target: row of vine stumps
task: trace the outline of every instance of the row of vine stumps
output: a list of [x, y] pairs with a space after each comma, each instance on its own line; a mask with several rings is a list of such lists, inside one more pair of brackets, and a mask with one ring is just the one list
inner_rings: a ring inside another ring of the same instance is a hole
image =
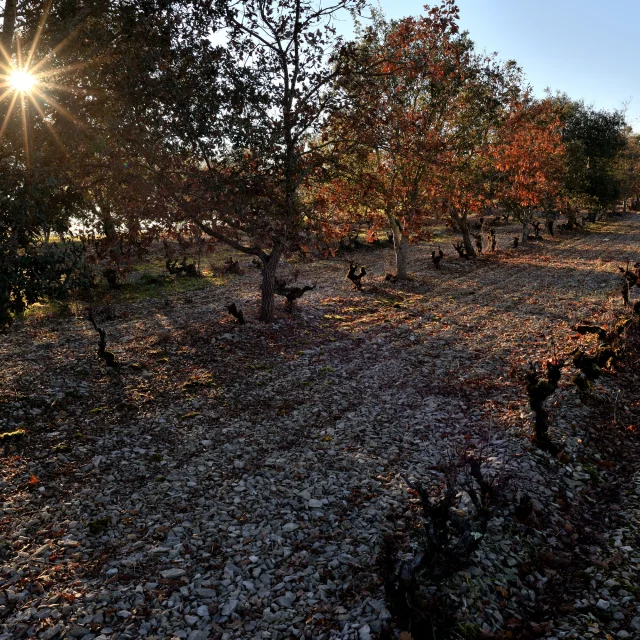
[[[519, 490], [514, 478], [487, 473], [481, 450], [463, 446], [444, 455], [437, 471], [439, 482], [424, 482], [409, 478], [404, 479], [419, 508], [416, 525], [410, 535], [411, 560], [400, 560], [408, 544], [403, 534], [386, 535], [377, 564], [392, 621], [381, 637], [405, 640], [431, 640], [493, 638], [503, 640], [532, 639], [548, 636], [554, 612], [552, 608], [528, 619], [516, 620], [500, 632], [483, 631], [466, 621], [457, 598], [451, 598], [445, 581], [474, 564], [473, 554], [480, 547], [491, 519], [498, 514], [510, 513], [515, 529], [531, 529], [533, 506], [532, 497]], [[581, 517], [604, 520], [602, 516], [618, 486], [634, 466], [623, 462], [630, 459], [637, 447], [634, 428], [616, 421], [614, 406], [594, 392], [593, 382], [601, 376], [617, 375], [626, 368], [636, 367], [640, 354], [640, 304], [638, 300], [628, 316], [620, 318], [610, 330], [595, 324], [586, 323], [573, 327], [580, 335], [593, 334], [599, 343], [592, 353], [579, 348], [572, 352], [570, 361], [561, 360], [555, 353], [543, 366], [531, 361], [522, 377], [531, 410], [534, 414], [532, 440], [535, 446], [546, 453], [547, 466], [554, 468], [570, 461], [572, 456], [549, 435], [553, 427], [546, 404], [558, 388], [564, 369], [574, 366], [570, 381], [577, 387], [582, 402], [596, 410], [597, 420], [582, 428], [590, 433], [589, 446], [584, 448], [580, 459], [585, 460], [602, 449], [618, 452], [620, 467], [615, 469], [615, 479], [598, 485], [594, 492], [601, 499], [583, 503], [577, 495], [573, 504], [560, 504], [566, 513], [567, 531], [574, 531]], [[577, 546], [570, 562], [565, 560], [564, 576], [557, 585], [558, 607], [570, 592], [569, 581], [590, 566], [590, 559], [577, 551]], [[626, 306], [630, 287], [640, 287], [640, 262], [632, 269], [619, 268], [624, 278], [623, 295]], [[543, 573], [548, 552], [538, 548], [539, 570]], [[459, 510], [463, 496], [466, 500], [466, 511]], [[640, 392], [631, 385], [630, 394]]]

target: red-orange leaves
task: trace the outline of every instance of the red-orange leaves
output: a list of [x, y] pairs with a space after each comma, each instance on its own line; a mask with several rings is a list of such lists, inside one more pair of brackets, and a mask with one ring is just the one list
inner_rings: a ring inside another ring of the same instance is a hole
[[552, 201], [558, 196], [562, 174], [564, 149], [562, 143], [560, 123], [551, 100], [533, 101], [526, 95], [512, 102], [502, 125], [492, 146], [492, 156], [499, 174], [498, 185], [498, 197], [514, 208], [536, 208]]
[[463, 90], [461, 79], [466, 73], [463, 68], [469, 61], [470, 42], [456, 36], [458, 12], [453, 0], [445, 0], [438, 6], [430, 8], [426, 17], [404, 19], [391, 23], [378, 19], [353, 49], [354, 59], [348, 67], [356, 72], [342, 79], [346, 107], [332, 117], [329, 125], [342, 152], [341, 175], [336, 180], [333, 192], [336, 214], [353, 222], [366, 220], [372, 230], [382, 227], [392, 228], [396, 234], [408, 239], [424, 236], [429, 213], [433, 208], [436, 168], [445, 154], [451, 133], [450, 121], [459, 104], [459, 96]]

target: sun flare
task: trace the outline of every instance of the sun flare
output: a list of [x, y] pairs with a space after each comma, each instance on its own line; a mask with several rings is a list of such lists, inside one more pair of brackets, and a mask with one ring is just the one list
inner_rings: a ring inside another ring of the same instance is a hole
[[16, 70], [10, 75], [9, 82], [13, 89], [22, 93], [28, 93], [32, 91], [37, 83], [36, 77], [28, 72], [23, 70]]
[[0, 43], [0, 104], [7, 100], [7, 105], [0, 107], [0, 142], [16, 112], [21, 113], [22, 125], [27, 165], [29, 165], [29, 157], [30, 139], [34, 118], [38, 118], [46, 127], [59, 147], [66, 152], [63, 144], [54, 129], [52, 114], [56, 112], [79, 126], [82, 126], [63, 104], [54, 98], [55, 93], [60, 92], [75, 94], [84, 93], [78, 86], [59, 83], [59, 79], [63, 76], [93, 64], [95, 60], [85, 61], [65, 66], [59, 66], [54, 64], [59, 53], [74, 37], [81, 25], [66, 36], [56, 45], [41, 55], [37, 53], [40, 40], [52, 3], [47, 1], [38, 28], [28, 48], [24, 47], [19, 36], [15, 39], [15, 56]]

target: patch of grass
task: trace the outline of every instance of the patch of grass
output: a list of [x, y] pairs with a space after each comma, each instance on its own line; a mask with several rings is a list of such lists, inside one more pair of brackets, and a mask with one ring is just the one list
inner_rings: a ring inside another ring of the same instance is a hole
[[161, 454], [152, 454], [150, 458], [151, 462], [158, 463], [162, 462], [164, 458], [163, 457]]
[[201, 415], [201, 413], [196, 411], [193, 411], [186, 413], [180, 417], [183, 419], [188, 419], [196, 417]]
[[52, 451], [58, 453], [64, 453], [71, 452], [72, 448], [70, 444], [65, 442], [61, 442], [56, 445], [52, 448]]
[[74, 310], [68, 301], [64, 301], [44, 299], [40, 301], [28, 306], [26, 310], [20, 315], [26, 321], [40, 321], [49, 319], [70, 317], [74, 314]]
[[157, 274], [146, 272], [142, 274], [137, 282], [138, 285], [143, 286], [155, 286], [164, 287], [169, 279], [169, 275], [161, 273], [162, 274]]
[[602, 477], [600, 473], [599, 473], [597, 469], [590, 465], [583, 465], [583, 471], [589, 475], [591, 479], [594, 483], [602, 483]]
[[143, 261], [138, 262], [130, 266], [132, 272], [144, 274], [149, 273], [158, 273], [167, 275], [165, 268], [166, 259], [163, 256], [159, 255], [148, 254]]
[[456, 630], [459, 636], [465, 640], [474, 640], [480, 637], [481, 631], [478, 626], [472, 623], [464, 622], [459, 624]]
[[88, 411], [88, 414], [95, 414], [109, 411], [109, 407], [105, 406], [99, 406], [101, 407], [96, 407]]
[[213, 286], [219, 286], [225, 283], [224, 278], [206, 271], [199, 277], [194, 278], [173, 276], [167, 273], [164, 258], [153, 258], [133, 265], [129, 269], [129, 277], [125, 278], [120, 289], [109, 289], [104, 282], [91, 290], [95, 298], [108, 297], [111, 302], [118, 303], [130, 303], [185, 292], [199, 290]]
[[112, 292], [115, 301], [122, 302], [135, 302], [150, 298], [201, 290], [214, 286], [220, 286], [226, 283], [221, 276], [205, 275], [195, 278], [171, 276], [161, 274], [145, 273], [138, 280], [126, 283], [120, 291]]

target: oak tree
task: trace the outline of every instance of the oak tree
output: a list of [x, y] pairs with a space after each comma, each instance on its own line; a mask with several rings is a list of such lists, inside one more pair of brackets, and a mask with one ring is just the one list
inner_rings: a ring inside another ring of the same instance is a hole
[[553, 209], [560, 192], [564, 166], [564, 149], [562, 138], [561, 122], [554, 104], [551, 100], [533, 100], [526, 91], [509, 105], [506, 116], [495, 136], [491, 149], [491, 154], [497, 174], [496, 178], [497, 186], [496, 196], [504, 208], [511, 213], [522, 225], [522, 243], [526, 243], [535, 211], [541, 208]]
[[338, 205], [343, 207], [343, 214], [350, 216], [354, 208], [344, 208], [344, 202], [358, 202], [361, 216], [369, 219], [371, 231], [381, 227], [389, 228], [393, 235], [396, 260], [396, 279], [406, 279], [408, 270], [409, 242], [424, 236], [432, 190], [430, 182], [446, 144], [451, 113], [465, 84], [465, 71], [472, 45], [464, 35], [459, 34], [457, 6], [451, 1], [447, 0], [438, 6], [429, 8], [425, 16], [388, 22], [379, 16], [348, 52], [350, 58], [345, 64], [340, 86], [345, 96], [345, 107], [331, 120], [327, 134], [342, 159], [337, 165], [340, 170], [335, 182]]
[[[169, 125], [164, 147], [156, 156], [148, 153], [148, 165], [174, 209], [174, 220], [186, 220], [196, 225], [201, 231], [241, 252], [258, 257], [262, 265], [260, 320], [269, 321], [273, 318], [276, 269], [281, 258], [307, 241], [314, 207], [301, 194], [307, 184], [323, 172], [322, 146], [314, 143], [323, 120], [337, 107], [336, 94], [330, 89], [339, 69], [331, 61], [341, 42], [333, 25], [337, 15], [360, 8], [359, 0], [339, 0], [327, 5], [311, 0], [250, 0], [231, 4], [223, 12], [217, 25], [225, 27], [225, 46], [206, 45], [204, 60], [185, 59], [185, 51], [174, 62], [184, 70], [173, 89], [175, 96], [166, 97], [162, 107], [165, 128]], [[173, 146], [167, 155], [167, 140]]]

